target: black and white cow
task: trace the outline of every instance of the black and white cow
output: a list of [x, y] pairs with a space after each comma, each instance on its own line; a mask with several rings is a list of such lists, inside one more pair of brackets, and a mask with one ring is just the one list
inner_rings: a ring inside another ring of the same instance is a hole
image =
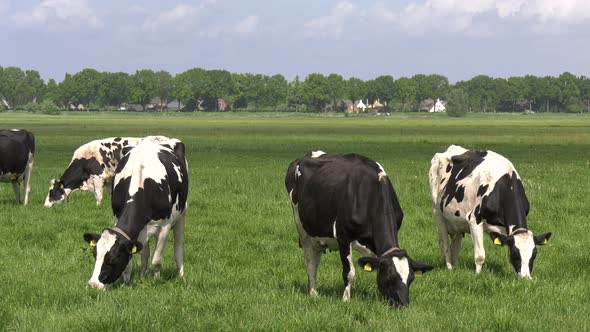
[[141, 251], [142, 275], [147, 272], [147, 265], [150, 253], [148, 241], [151, 236], [156, 236], [156, 246], [152, 262], [152, 266], [155, 277], [159, 276], [163, 252], [170, 230], [174, 231], [174, 251], [180, 277], [184, 275], [183, 261], [185, 216], [189, 182], [184, 143], [176, 139], [170, 139], [166, 141], [142, 140], [122, 158], [116, 170], [113, 182], [112, 207], [116, 227], [106, 229], [100, 234], [84, 233], [84, 238], [93, 248], [93, 253], [96, 259], [93, 273], [88, 283], [88, 287], [101, 289], [114, 282], [122, 275], [125, 283], [129, 283], [132, 267], [132, 254]]
[[473, 241], [476, 272], [479, 273], [485, 260], [485, 252], [483, 242], [483, 233], [488, 232], [494, 243], [500, 245], [508, 245], [510, 262], [516, 274], [521, 277], [530, 278], [537, 251], [536, 246], [545, 244], [551, 238], [551, 233], [534, 236], [527, 226], [527, 217], [529, 210], [529, 202], [519, 175], [510, 161], [504, 157], [492, 151], [477, 151], [467, 150], [459, 146], [450, 145], [445, 153], [436, 153], [432, 159], [429, 175], [434, 217], [438, 231], [440, 248], [449, 270], [457, 266], [461, 242], [465, 233], [471, 233]]
[[342, 274], [345, 288], [342, 301], [349, 301], [351, 297], [351, 289], [355, 274], [352, 257], [352, 248], [367, 256], [359, 259], [358, 263], [366, 270], [378, 269], [377, 282], [380, 291], [393, 306], [404, 306], [409, 304], [409, 288], [414, 279], [415, 274], [431, 270], [432, 266], [412, 260], [404, 249], [400, 249], [398, 241], [398, 231], [402, 224], [403, 214], [395, 191], [386, 173], [379, 163], [357, 154], [327, 154], [321, 151], [316, 151], [306, 154], [303, 159], [294, 160], [289, 166], [285, 181], [293, 209], [294, 219], [299, 235], [299, 243], [303, 250], [308, 279], [308, 293], [313, 296], [317, 295], [316, 286], [316, 275], [322, 253], [327, 249], [339, 251], [343, 269]]
[[35, 140], [34, 136], [30, 131], [15, 129], [6, 130], [2, 129], [0, 132], [0, 182], [11, 182], [16, 196], [16, 203], [20, 205], [20, 185], [24, 180], [24, 205], [28, 204], [30, 189], [30, 179], [33, 165], [35, 149]]
[[114, 137], [92, 141], [81, 146], [75, 151], [68, 167], [58, 181], [54, 179], [50, 180], [50, 185], [44, 206], [49, 208], [56, 204], [66, 201], [71, 193], [78, 190], [95, 192], [97, 206], [101, 204], [103, 196], [104, 185], [112, 180], [117, 166], [126, 148], [135, 146], [142, 139], [146, 139], [167, 140], [169, 138], [162, 136], [149, 136], [145, 138], [127, 137]]

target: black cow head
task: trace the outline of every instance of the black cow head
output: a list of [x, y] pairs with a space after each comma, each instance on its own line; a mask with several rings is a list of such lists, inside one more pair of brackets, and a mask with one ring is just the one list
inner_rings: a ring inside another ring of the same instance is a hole
[[551, 237], [551, 233], [547, 233], [540, 235], [534, 236], [532, 232], [528, 230], [523, 230], [507, 236], [496, 232], [490, 232], [490, 236], [494, 244], [502, 246], [507, 245], [509, 249], [509, 260], [517, 276], [531, 279], [531, 274], [533, 270], [533, 266], [537, 253], [537, 246], [546, 244]]
[[106, 229], [100, 234], [84, 233], [84, 240], [89, 243], [93, 250], [93, 255], [95, 258], [95, 265], [93, 273], [87, 285], [88, 287], [102, 289], [107, 285], [114, 283], [122, 274], [131, 259], [132, 254], [139, 252], [142, 248], [142, 244], [138, 241], [126, 239], [120, 234], [110, 229]]
[[50, 186], [48, 192], [44, 205], [46, 207], [51, 207], [55, 204], [61, 203], [67, 199], [68, 194], [65, 187], [63, 182], [52, 179], [50, 182]]
[[358, 260], [359, 265], [366, 271], [378, 270], [377, 279], [378, 289], [391, 305], [398, 307], [409, 305], [410, 301], [409, 294], [409, 288], [414, 279], [415, 275], [429, 271], [433, 269], [431, 265], [412, 260], [404, 250], [399, 250], [392, 253], [379, 257], [363, 257]]

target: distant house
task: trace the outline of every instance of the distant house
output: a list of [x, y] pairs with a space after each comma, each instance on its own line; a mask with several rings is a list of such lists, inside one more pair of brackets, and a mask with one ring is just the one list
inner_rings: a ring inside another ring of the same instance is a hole
[[219, 98], [216, 100], [217, 104], [217, 111], [228, 111], [230, 110], [230, 106], [223, 98]]
[[365, 111], [367, 107], [363, 102], [362, 100], [359, 100], [357, 104], [356, 103], [357, 113], [360, 110], [362, 110], [362, 112], [366, 112]]
[[74, 111], [78, 110], [76, 111], [81, 111], [85, 110], [84, 105], [80, 103], [76, 106], [75, 104], [71, 104], [67, 107], [71, 110]]
[[439, 113], [447, 111], [445, 106], [446, 102], [442, 101], [441, 100], [437, 98], [436, 102], [434, 104], [429, 110], [430, 113]]
[[377, 100], [375, 101], [374, 102], [374, 103], [370, 105], [370, 108], [376, 109], [377, 108], [381, 108], [385, 106], [378, 100]]
[[358, 109], [355, 104], [354, 101], [349, 100], [345, 100], [343, 101], [346, 109], [346, 113], [358, 113]]

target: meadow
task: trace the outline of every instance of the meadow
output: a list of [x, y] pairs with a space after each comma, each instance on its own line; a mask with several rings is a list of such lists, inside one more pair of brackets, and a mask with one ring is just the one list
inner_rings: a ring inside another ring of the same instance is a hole
[[[29, 206], [15, 206], [11, 185], [0, 183], [0, 330], [36, 331], [249, 330], [409, 330], [574, 331], [590, 329], [589, 237], [584, 232], [590, 213], [590, 116], [549, 114], [482, 114], [458, 118], [427, 114], [395, 114], [389, 117], [349, 117], [330, 115], [273, 114], [138, 114], [78, 113], [55, 116], [19, 113], [0, 113], [0, 128], [25, 128], [35, 133], [37, 145]], [[190, 187], [185, 238], [185, 281], [178, 280], [170, 241], [166, 249], [161, 279], [140, 278], [137, 258], [130, 286], [117, 283], [108, 292], [84, 288], [95, 263], [81, 234], [113, 226], [109, 193], [98, 208], [91, 193], [75, 192], [67, 203], [48, 209], [42, 207], [51, 178], [61, 176], [75, 148], [93, 139], [115, 136], [141, 136], [158, 134], [179, 138], [186, 144], [190, 178]], [[324, 255], [318, 272], [318, 298], [306, 296], [307, 279], [288, 198], [284, 188], [284, 176], [289, 162], [315, 149], [337, 153], [357, 152], [379, 161], [387, 171], [398, 194], [405, 216], [400, 233], [401, 246], [415, 259], [433, 264], [436, 269], [417, 278], [410, 289], [411, 306], [395, 311], [382, 300], [376, 286], [375, 275], [358, 269], [350, 303], [342, 303], [341, 267], [337, 252]], [[508, 262], [506, 248], [495, 247], [486, 235], [486, 262], [480, 276], [474, 273], [472, 240], [467, 235], [463, 242], [458, 270], [447, 271], [439, 251], [428, 186], [428, 171], [433, 153], [445, 150], [449, 144], [460, 144], [467, 148], [491, 149], [509, 158], [520, 172], [531, 204], [529, 227], [537, 233], [553, 232], [550, 242], [539, 249], [532, 280], [517, 280]]]

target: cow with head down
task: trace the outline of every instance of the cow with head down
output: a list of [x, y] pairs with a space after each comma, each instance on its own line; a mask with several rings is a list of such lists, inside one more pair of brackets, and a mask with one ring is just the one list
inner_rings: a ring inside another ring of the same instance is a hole
[[129, 137], [114, 137], [97, 140], [92, 141], [83, 145], [76, 149], [69, 165], [59, 180], [53, 179], [50, 182], [50, 186], [45, 201], [44, 206], [48, 208], [68, 200], [69, 195], [73, 192], [78, 190], [94, 192], [96, 200], [96, 205], [100, 205], [102, 201], [104, 188], [105, 183], [111, 182], [118, 164], [127, 149], [134, 147], [139, 141], [147, 139], [152, 140], [167, 140], [168, 138], [164, 136], [148, 136], [143, 138]]
[[396, 193], [385, 171], [379, 163], [357, 154], [327, 154], [321, 151], [315, 151], [291, 163], [286, 174], [285, 182], [292, 206], [295, 224], [299, 235], [299, 243], [303, 250], [308, 279], [308, 293], [313, 296], [317, 295], [316, 286], [316, 275], [322, 253], [327, 249], [339, 251], [342, 267], [342, 276], [344, 283], [343, 301], [349, 301], [351, 297], [351, 289], [355, 274], [352, 256], [353, 248], [366, 256], [357, 261], [365, 271], [378, 270], [377, 279], [378, 289], [392, 306], [405, 306], [409, 304], [409, 289], [415, 275], [432, 269], [432, 266], [411, 259], [406, 250], [400, 248], [398, 233], [402, 223], [403, 215]]
[[31, 190], [30, 181], [34, 159], [35, 149], [35, 137], [31, 132], [19, 129], [0, 129], [0, 182], [11, 182], [16, 198], [16, 203], [20, 204], [21, 191], [20, 186], [24, 181], [24, 205], [28, 205], [29, 195]]
[[122, 276], [125, 283], [130, 281], [133, 254], [141, 252], [142, 276], [147, 272], [147, 265], [150, 254], [149, 243], [150, 236], [156, 237], [156, 246], [152, 262], [154, 275], [159, 277], [165, 244], [171, 231], [174, 235], [174, 252], [180, 277], [184, 276], [184, 228], [189, 179], [184, 144], [176, 139], [142, 139], [135, 148], [130, 148], [120, 161], [115, 173], [111, 200], [115, 224], [113, 228], [106, 228], [99, 234], [85, 233], [83, 237], [92, 247], [95, 263], [92, 275], [87, 284], [88, 287], [102, 289], [113, 283]]
[[483, 233], [487, 231], [495, 245], [508, 246], [509, 260], [516, 275], [520, 277], [530, 278], [537, 253], [537, 247], [546, 243], [552, 234], [535, 235], [529, 230], [527, 220], [530, 206], [520, 176], [510, 161], [504, 157], [492, 151], [478, 151], [468, 150], [452, 144], [445, 152], [435, 154], [431, 161], [429, 175], [434, 217], [438, 232], [440, 249], [446, 261], [447, 268], [451, 269], [457, 266], [461, 242], [465, 233], [470, 233], [473, 240], [476, 273], [480, 272], [485, 259], [485, 252], [483, 242]]

